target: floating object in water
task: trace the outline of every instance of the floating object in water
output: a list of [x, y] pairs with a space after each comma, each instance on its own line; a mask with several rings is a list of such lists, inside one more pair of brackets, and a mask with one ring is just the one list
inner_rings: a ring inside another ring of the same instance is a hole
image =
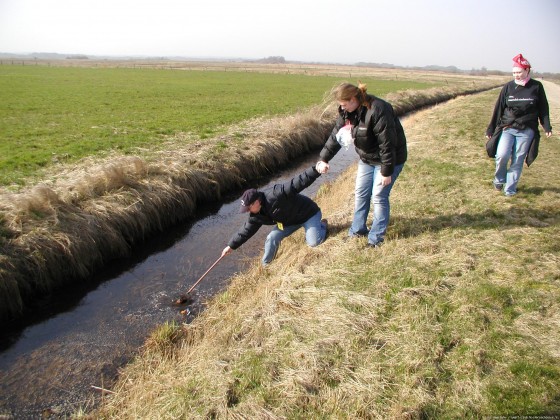
[[173, 301], [173, 304], [177, 305], [181, 305], [186, 303], [189, 304], [193, 302], [195, 300], [194, 299], [189, 293], [180, 295], [180, 297]]

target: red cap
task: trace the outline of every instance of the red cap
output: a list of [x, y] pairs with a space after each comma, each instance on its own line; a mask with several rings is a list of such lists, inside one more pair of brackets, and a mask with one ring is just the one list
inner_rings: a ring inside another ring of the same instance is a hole
[[521, 55], [523, 54], [517, 54], [513, 59], [514, 67], [518, 67], [524, 69], [529, 69], [532, 67], [531, 66], [527, 59], [526, 59]]

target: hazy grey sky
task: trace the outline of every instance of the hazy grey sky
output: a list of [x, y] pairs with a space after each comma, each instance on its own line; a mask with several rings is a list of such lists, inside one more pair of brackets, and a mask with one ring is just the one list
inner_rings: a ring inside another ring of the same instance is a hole
[[389, 63], [402, 66], [453, 65], [463, 69], [482, 68], [511, 71], [511, 57], [521, 52], [531, 63], [535, 71], [560, 73], [560, 0], [373, 0], [284, 0], [271, 2], [262, 0], [0, 0], [0, 52], [22, 53], [55, 52], [66, 54], [176, 56], [256, 59], [271, 56], [282, 56], [287, 60], [344, 63], [368, 62]]

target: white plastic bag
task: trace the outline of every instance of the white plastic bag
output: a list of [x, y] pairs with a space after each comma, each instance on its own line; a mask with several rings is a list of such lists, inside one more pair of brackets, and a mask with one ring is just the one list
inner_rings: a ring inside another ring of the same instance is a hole
[[336, 139], [339, 144], [347, 150], [348, 150], [351, 145], [353, 145], [354, 141], [354, 140], [352, 136], [352, 125], [348, 124], [346, 125], [340, 129], [336, 135]]

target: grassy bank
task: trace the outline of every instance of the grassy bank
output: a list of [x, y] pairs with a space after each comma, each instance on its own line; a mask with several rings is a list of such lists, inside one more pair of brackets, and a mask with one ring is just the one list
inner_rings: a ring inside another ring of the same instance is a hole
[[[297, 234], [283, 242], [278, 259], [266, 270], [257, 265], [233, 279], [231, 287], [211, 301], [206, 311], [190, 325], [166, 325], [155, 332], [136, 361], [123, 370], [120, 380], [102, 408], [93, 415], [97, 418], [384, 418], [480, 418], [498, 416], [549, 416], [556, 419], [560, 414], [560, 370], [558, 344], [560, 337], [560, 214], [559, 168], [560, 146], [557, 135], [543, 141], [539, 158], [531, 168], [525, 168], [517, 197], [507, 198], [492, 189], [493, 162], [485, 155], [483, 135], [498, 91], [460, 98], [408, 118], [404, 123], [409, 141], [410, 158], [392, 193], [392, 218], [387, 242], [381, 249], [367, 249], [363, 241], [346, 239], [352, 216], [354, 168], [319, 191], [317, 199], [330, 222], [331, 235], [319, 248], [306, 248], [303, 235]], [[552, 110], [553, 127], [560, 123], [560, 109], [557, 101]], [[547, 90], [549, 98], [560, 95]]]
[[[130, 155], [115, 150], [103, 158], [95, 154], [74, 164], [66, 163], [47, 169], [42, 178], [42, 182], [26, 186], [15, 191], [0, 189], [0, 323], [22, 316], [36, 295], [47, 295], [57, 288], [89, 280], [92, 272], [114, 259], [129, 255], [134, 246], [152, 235], [194, 215], [199, 203], [220, 200], [223, 193], [240, 189], [250, 181], [274, 172], [293, 160], [321, 146], [330, 127], [333, 109], [317, 106], [292, 115], [269, 118], [254, 118], [229, 126], [226, 133], [202, 140], [199, 136], [193, 140], [189, 132], [180, 132], [166, 137], [155, 146]], [[459, 83], [455, 86], [387, 94], [400, 114], [424, 105], [444, 101], [463, 93], [484, 89], [496, 84], [495, 80], [484, 79], [477, 82]]]

